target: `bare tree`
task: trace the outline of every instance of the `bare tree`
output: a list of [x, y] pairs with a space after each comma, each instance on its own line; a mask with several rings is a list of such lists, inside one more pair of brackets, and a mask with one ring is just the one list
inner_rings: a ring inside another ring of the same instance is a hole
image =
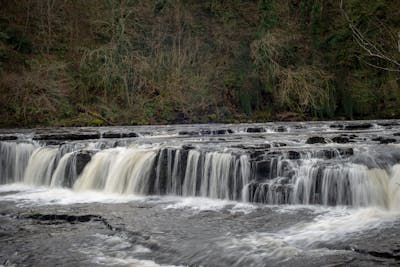
[[[354, 23], [350, 18], [343, 6], [343, 0], [340, 0], [340, 9], [343, 15], [346, 20], [351, 31], [352, 31], [353, 37], [356, 42], [364, 51], [369, 56], [384, 62], [386, 66], [380, 66], [374, 63], [363, 60], [366, 64], [370, 66], [378, 69], [385, 70], [391, 72], [400, 72], [400, 62], [390, 55], [389, 51], [386, 51], [374, 41], [368, 39], [362, 32]], [[397, 49], [400, 54], [400, 31], [398, 34], [398, 40]]]

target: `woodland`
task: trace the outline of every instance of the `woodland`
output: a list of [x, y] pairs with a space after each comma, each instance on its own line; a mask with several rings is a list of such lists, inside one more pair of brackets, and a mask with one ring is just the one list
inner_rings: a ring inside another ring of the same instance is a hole
[[398, 118], [400, 114], [400, 0], [390, 0], [162, 0], [0, 0], [0, 127], [132, 125], [147, 124], [263, 122], [281, 120], [324, 120]]

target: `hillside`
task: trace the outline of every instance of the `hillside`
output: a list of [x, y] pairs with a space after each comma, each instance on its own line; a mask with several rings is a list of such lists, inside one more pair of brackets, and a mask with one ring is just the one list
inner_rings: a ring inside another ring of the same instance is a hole
[[0, 127], [68, 126], [127, 124], [149, 124], [262, 121], [277, 120], [379, 118], [392, 118], [400, 116], [400, 0], [264, 0], [256, 1], [234, 0], [230, 1], [218, 0], [154, 0], [144, 1], [122, 0], [22, 0], [16, 1], [0, 0]]

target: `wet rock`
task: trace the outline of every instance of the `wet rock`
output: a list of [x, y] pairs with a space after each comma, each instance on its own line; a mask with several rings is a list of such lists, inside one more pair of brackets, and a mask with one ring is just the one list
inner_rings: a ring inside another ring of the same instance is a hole
[[267, 143], [263, 144], [237, 144], [232, 146], [232, 147], [237, 148], [249, 150], [254, 149], [262, 149], [267, 150], [271, 148], [271, 145]]
[[279, 126], [274, 129], [276, 132], [286, 132], [287, 131], [286, 127], [283, 126]]
[[301, 158], [301, 154], [299, 152], [295, 151], [288, 151], [287, 157], [289, 158], [287, 159], [296, 160]]
[[346, 156], [346, 157], [354, 155], [354, 151], [353, 148], [338, 148], [339, 154], [342, 156]]
[[350, 138], [346, 136], [335, 136], [337, 137], [333, 137], [332, 140], [333, 142], [337, 143], [341, 143], [341, 144], [345, 143], [349, 143], [350, 142]]
[[125, 138], [138, 137], [138, 134], [134, 132], [121, 132], [123, 133], [115, 132], [106, 132], [102, 134], [102, 138]]
[[111, 230], [116, 230], [107, 222], [108, 221], [101, 216], [97, 215], [79, 215], [57, 214], [44, 214], [36, 213], [38, 214], [34, 214], [24, 215], [18, 216], [18, 218], [26, 219], [30, 219], [40, 221], [46, 222], [49, 224], [58, 224], [64, 222], [73, 224], [78, 223], [83, 223], [93, 221], [98, 221], [102, 223], [108, 228]]
[[39, 143], [45, 143], [46, 145], [61, 146], [65, 144], [65, 141], [63, 140], [40, 140], [41, 142]]
[[0, 136], [0, 141], [4, 141], [17, 140], [18, 138], [17, 136], [9, 135], [4, 135]]
[[127, 146], [127, 144], [125, 140], [118, 140], [114, 142], [112, 147], [120, 147]]
[[196, 148], [192, 145], [190, 144], [184, 144], [186, 145], [182, 145], [182, 149], [185, 150], [191, 150]]
[[38, 134], [33, 137], [33, 140], [80, 140], [99, 139], [100, 137], [100, 133], [96, 132], [74, 132], [72, 133], [56, 133], [42, 134]]
[[330, 159], [341, 157], [348, 157], [353, 155], [354, 153], [353, 149], [351, 148], [339, 148], [335, 149], [326, 149], [315, 152], [314, 156], [319, 158]]
[[266, 153], [264, 152], [266, 151], [259, 150], [254, 150], [250, 152], [250, 158], [253, 159], [258, 158]]
[[179, 130], [178, 135], [188, 135], [190, 136], [199, 135], [199, 133], [194, 131], [180, 131]]
[[400, 249], [386, 250], [379, 251], [381, 250], [375, 250], [365, 249], [354, 246], [349, 246], [349, 249], [355, 252], [363, 254], [367, 254], [371, 255], [375, 257], [391, 259], [400, 260]]
[[102, 138], [120, 138], [121, 136], [121, 134], [120, 133], [110, 132], [106, 132], [102, 134]]
[[391, 138], [379, 137], [375, 137], [377, 138], [373, 138], [372, 141], [376, 141], [380, 143], [381, 144], [386, 144], [393, 143], [397, 142], [397, 139]]
[[280, 156], [282, 156], [282, 152], [278, 151], [270, 151], [272, 152], [268, 152], [267, 154], [269, 157], [273, 157], [276, 158]]
[[400, 136], [400, 132], [396, 133], [394, 133], [393, 136]]
[[331, 159], [336, 157], [340, 154], [337, 151], [328, 149], [329, 150], [322, 150], [315, 152], [314, 151], [314, 156], [318, 158]]
[[261, 179], [265, 179], [265, 178], [269, 177], [269, 175], [271, 167], [271, 161], [267, 160], [265, 161], [260, 161], [255, 163], [255, 172], [256, 178], [257, 180]]
[[167, 173], [166, 171], [168, 168], [168, 150], [170, 149], [163, 149], [158, 153], [155, 164], [153, 166], [155, 169], [155, 180], [149, 184], [150, 191], [148, 192], [151, 194], [165, 194], [166, 188]]
[[81, 222], [88, 222], [95, 218], [97, 219], [100, 216], [88, 215], [77, 215], [57, 214], [31, 214], [33, 215], [29, 215], [23, 216], [24, 218], [42, 221], [65, 221], [70, 223]]
[[313, 136], [314, 137], [309, 137], [306, 142], [306, 144], [315, 144], [320, 143], [325, 144], [326, 142], [324, 138], [323, 137]]
[[388, 127], [393, 126], [398, 126], [399, 124], [400, 123], [393, 121], [395, 122], [378, 122], [377, 124], [380, 126]]
[[230, 134], [234, 132], [230, 129], [219, 129], [215, 130], [203, 129], [204, 130], [196, 131], [180, 131], [179, 130], [178, 135], [186, 135], [190, 136], [203, 135], [221, 135]]
[[271, 146], [271, 145], [267, 143], [263, 144], [257, 144], [253, 145], [253, 148], [258, 149], [262, 149], [267, 150], [272, 147]]
[[66, 170], [64, 178], [61, 185], [64, 187], [68, 188], [72, 188], [74, 183], [76, 182], [76, 180], [82, 172], [85, 167], [90, 161], [92, 157], [95, 152], [91, 151], [84, 150], [82, 151], [77, 151], [73, 156], [73, 158], [68, 161]]
[[200, 133], [202, 135], [210, 135], [212, 133], [211, 130], [201, 130]]
[[266, 130], [262, 127], [251, 127], [247, 128], [246, 132], [249, 133], [259, 133], [266, 132]]
[[267, 203], [271, 204], [271, 200], [273, 204], [286, 204], [290, 203], [291, 194], [292, 194], [292, 186], [285, 183], [289, 180], [284, 181], [285, 177], [282, 181], [277, 181], [276, 183], [272, 183], [258, 182], [252, 181], [247, 188], [249, 197], [248, 201], [252, 202], [261, 203]]
[[363, 123], [359, 124], [351, 124], [345, 125], [344, 130], [363, 130], [372, 128], [374, 126], [370, 123]]
[[342, 124], [332, 124], [329, 126], [330, 128], [341, 129], [341, 130], [344, 129], [345, 126]]
[[78, 176], [81, 174], [84, 168], [90, 161], [94, 152], [88, 151], [82, 151], [76, 154], [76, 171]]
[[287, 146], [287, 144], [280, 142], [273, 142], [273, 147], [283, 147]]
[[137, 133], [133, 132], [128, 132], [124, 133], [121, 133], [121, 138], [128, 138], [139, 137], [139, 135]]
[[229, 129], [221, 129], [219, 130], [213, 131], [213, 134], [222, 135], [232, 133], [233, 131]]
[[307, 128], [303, 125], [297, 125], [293, 126], [295, 129], [303, 129]]
[[370, 123], [352, 123], [348, 124], [332, 124], [331, 123], [330, 128], [334, 128], [342, 130], [364, 130], [372, 128], [374, 126]]
[[399, 163], [400, 161], [400, 152], [396, 150], [392, 151], [388, 151], [385, 153], [380, 153], [364, 154], [366, 153], [360, 154], [355, 154], [352, 158], [352, 162], [357, 164], [361, 164], [366, 166], [371, 169], [372, 168], [376, 168], [387, 169], [387, 168]]

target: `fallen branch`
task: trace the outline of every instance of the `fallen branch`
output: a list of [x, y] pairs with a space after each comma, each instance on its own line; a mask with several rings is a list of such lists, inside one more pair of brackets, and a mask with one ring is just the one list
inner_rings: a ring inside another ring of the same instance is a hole
[[78, 109], [80, 112], [83, 112], [91, 116], [101, 120], [107, 124], [109, 126], [111, 126], [116, 125], [114, 123], [108, 120], [99, 114], [92, 111], [88, 110], [85, 108], [81, 106], [79, 106]]

